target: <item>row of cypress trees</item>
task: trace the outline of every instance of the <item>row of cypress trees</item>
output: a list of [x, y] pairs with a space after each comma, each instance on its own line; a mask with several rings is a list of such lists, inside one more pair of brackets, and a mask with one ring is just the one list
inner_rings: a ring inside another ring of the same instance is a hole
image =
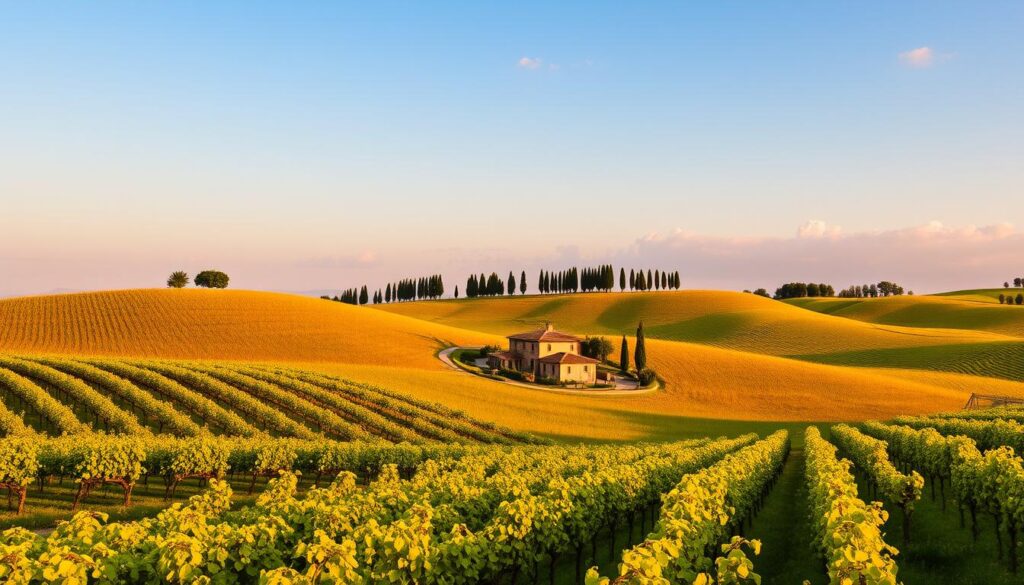
[[333, 297], [327, 296], [322, 296], [323, 299], [355, 305], [366, 304], [369, 300], [369, 295], [367, 287], [365, 285], [360, 288], [352, 288], [344, 290], [340, 294]]
[[378, 289], [372, 293], [372, 299], [366, 284], [359, 288], [350, 288], [333, 297], [325, 295], [320, 298], [355, 305], [364, 305], [372, 301], [373, 304], [440, 298], [444, 293], [444, 283], [440, 273], [426, 277], [412, 278], [399, 280], [395, 283], [389, 283], [384, 290]]
[[[600, 291], [609, 292], [615, 288], [615, 273], [612, 265], [600, 265], [602, 266], [583, 268], [582, 273], [575, 267], [558, 272], [540, 271], [537, 289], [542, 293], [560, 293]], [[627, 286], [632, 291], [662, 290], [679, 289], [681, 285], [681, 279], [678, 271], [669, 272], [658, 269], [630, 269], [628, 282], [624, 268], [620, 268], [619, 277], [619, 289], [624, 292]]]
[[[608, 264], [580, 269], [575, 266], [558, 272], [541, 270], [538, 279], [538, 289], [540, 293], [567, 293], [599, 291], [610, 292], [615, 288], [615, 275], [613, 266]], [[442, 298], [445, 291], [442, 275], [436, 274], [425, 277], [404, 279], [388, 284], [384, 290], [379, 289], [372, 294], [373, 304]], [[521, 272], [519, 279], [510, 271], [507, 280], [501, 279], [496, 273], [475, 275], [470, 275], [466, 282], [465, 297], [472, 298], [487, 296], [514, 295], [518, 289], [520, 294], [527, 293], [527, 282], [525, 270]], [[628, 286], [631, 291], [680, 289], [680, 277], [678, 271], [630, 269]], [[350, 288], [333, 297], [325, 296], [321, 298], [357, 305], [366, 304], [372, 300], [366, 285], [359, 288]], [[624, 268], [619, 269], [619, 288], [626, 291], [627, 282]], [[456, 286], [453, 297], [459, 298], [459, 290]]]
[[574, 267], [560, 272], [541, 271], [538, 280], [538, 290], [542, 293], [559, 293], [578, 292], [580, 283], [577, 268]]
[[[506, 286], [506, 281], [502, 280], [494, 271], [488, 277], [482, 272], [478, 278], [475, 274], [468, 277], [465, 292], [467, 298], [474, 298], [484, 296], [499, 296], [507, 293], [511, 295], [515, 293], [516, 287], [516, 283], [515, 278], [512, 272], [509, 273]], [[459, 296], [456, 288], [456, 298]], [[525, 285], [522, 290], [525, 292]]]
[[[646, 272], [642, 269], [631, 269], [628, 282], [630, 290], [646, 291], [651, 290], [678, 290], [681, 284], [680, 279], [679, 271], [670, 272], [661, 270], [655, 270], [647, 269]], [[624, 269], [620, 272], [620, 288], [625, 290], [625, 278]]]
[[443, 296], [445, 290], [442, 276], [438, 274], [425, 277], [403, 279], [393, 284], [389, 283], [380, 297], [380, 301], [385, 303], [439, 298]]

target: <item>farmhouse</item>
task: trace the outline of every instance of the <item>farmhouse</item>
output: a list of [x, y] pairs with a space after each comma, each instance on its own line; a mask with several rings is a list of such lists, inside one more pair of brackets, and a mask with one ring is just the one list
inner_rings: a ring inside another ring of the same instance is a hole
[[580, 354], [581, 340], [577, 337], [556, 331], [550, 323], [542, 329], [508, 336], [509, 350], [493, 352], [488, 357], [488, 364], [492, 367], [523, 372], [536, 378], [546, 378], [561, 382], [573, 382], [587, 384], [595, 384], [598, 361], [584, 356]]

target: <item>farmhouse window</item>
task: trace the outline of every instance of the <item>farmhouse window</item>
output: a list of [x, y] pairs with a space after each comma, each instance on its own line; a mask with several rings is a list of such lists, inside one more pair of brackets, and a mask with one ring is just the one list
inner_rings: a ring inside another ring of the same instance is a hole
[[547, 350], [550, 351], [551, 351], [552, 347], [551, 344], [547, 344]]

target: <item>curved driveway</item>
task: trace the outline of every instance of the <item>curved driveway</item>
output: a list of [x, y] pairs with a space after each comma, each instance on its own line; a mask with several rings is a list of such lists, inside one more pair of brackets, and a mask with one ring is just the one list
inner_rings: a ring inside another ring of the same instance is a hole
[[438, 353], [439, 360], [450, 368], [462, 373], [495, 382], [535, 390], [555, 393], [588, 396], [607, 396], [612, 397], [635, 396], [656, 392], [658, 387], [643, 389], [608, 389], [576, 390], [525, 383], [511, 380], [495, 380], [474, 374], [460, 367], [452, 361], [451, 354], [457, 349], [475, 349], [471, 348], [454, 346], [444, 349]]

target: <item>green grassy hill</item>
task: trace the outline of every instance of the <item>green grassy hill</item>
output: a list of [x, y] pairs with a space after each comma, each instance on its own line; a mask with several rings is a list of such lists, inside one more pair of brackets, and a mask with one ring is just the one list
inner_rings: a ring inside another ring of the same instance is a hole
[[1024, 294], [1024, 289], [1015, 287], [1005, 288], [978, 289], [970, 289], [937, 293], [931, 296], [948, 297], [957, 298], [961, 300], [994, 303], [998, 303], [998, 298], [1000, 294], [1009, 295]]
[[811, 298], [786, 300], [785, 304], [822, 314], [846, 318], [871, 324], [919, 328], [954, 329], [995, 333], [1016, 337], [1024, 337], [1024, 306], [999, 305], [997, 298], [1004, 289], [979, 291], [963, 291], [931, 296], [905, 296], [869, 299]]
[[825, 353], [869, 349], [1012, 340], [997, 332], [950, 330], [862, 322], [852, 319], [839, 319], [755, 295], [735, 292], [694, 290], [644, 293], [601, 293], [452, 300], [378, 305], [378, 309], [445, 325], [501, 335], [541, 327], [546, 320], [554, 323], [559, 329], [582, 334], [619, 336], [633, 334], [639, 321], [644, 320], [647, 337], [676, 341], [683, 341], [770, 355]]

